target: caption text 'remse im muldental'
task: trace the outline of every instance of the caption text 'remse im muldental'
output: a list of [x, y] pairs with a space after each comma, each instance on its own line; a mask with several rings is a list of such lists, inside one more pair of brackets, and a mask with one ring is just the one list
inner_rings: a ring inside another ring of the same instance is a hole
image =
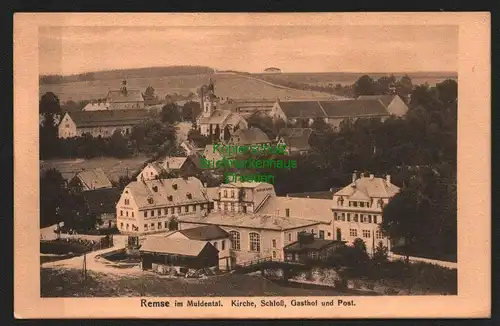
[[140, 306], [144, 308], [173, 308], [196, 307], [200, 308], [217, 307], [221, 307], [228, 306], [238, 308], [245, 308], [249, 307], [253, 308], [264, 307], [327, 307], [351, 307], [356, 306], [355, 300], [335, 299], [320, 300], [316, 299], [273, 299], [251, 300], [241, 300], [237, 299], [224, 302], [220, 299], [207, 300], [203, 299], [170, 300], [156, 300], [140, 299]]

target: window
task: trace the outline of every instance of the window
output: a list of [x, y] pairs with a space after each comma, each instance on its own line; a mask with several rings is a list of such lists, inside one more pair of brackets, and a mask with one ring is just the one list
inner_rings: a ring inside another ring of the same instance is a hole
[[181, 206], [177, 207], [177, 213], [181, 213], [181, 207], [179, 207]]
[[133, 213], [132, 211], [131, 216], [134, 217], [134, 212]]
[[351, 215], [350, 213], [347, 213], [347, 222], [350, 222], [351, 221], [351, 217], [350, 219]]
[[155, 215], [155, 211], [153, 210], [151, 210], [151, 217], [154, 217]]
[[196, 210], [196, 205], [192, 205], [192, 211], [195, 212]]
[[319, 233], [319, 237], [320, 239], [324, 239], [325, 237], [325, 232], [322, 230], [320, 230]]
[[171, 210], [171, 214], [174, 214], [175, 211], [173, 206], [170, 210]]
[[290, 209], [288, 208], [287, 207], [285, 211], [286, 217], [289, 217], [290, 215]]
[[230, 211], [234, 211], [234, 203], [231, 203], [230, 206]]
[[337, 212], [334, 212], [334, 220], [337, 220]]
[[331, 232], [328, 232], [328, 237], [331, 237]]
[[227, 197], [228, 195], [227, 194], [227, 190], [224, 190], [224, 197], [228, 198]]
[[368, 223], [369, 221], [369, 219], [367, 215], [361, 215], [362, 217], [362, 222], [364, 223]]
[[205, 204], [201, 204], [201, 209], [205, 209]]
[[126, 217], [128, 217], [129, 213], [128, 215], [128, 211], [126, 211]]
[[357, 236], [357, 229], [350, 229], [350, 236], [355, 237]]
[[382, 239], [383, 237], [383, 235], [381, 231], [379, 230], [377, 230], [376, 233], [376, 238], [378, 239]]
[[144, 231], [148, 231], [148, 224], [144, 224]]
[[353, 203], [353, 207], [357, 207], [357, 203], [355, 200]]
[[368, 223], [371, 223], [372, 221], [372, 215], [368, 215]]
[[359, 215], [358, 214], [354, 214], [354, 222], [358, 222]]
[[290, 232], [288, 235], [288, 240], [291, 241], [292, 241], [292, 236]]
[[250, 244], [250, 251], [256, 252], [260, 252], [260, 235], [257, 233], [253, 233], [253, 232], [249, 234]]
[[125, 199], [124, 202], [125, 205], [129, 205], [129, 199]]
[[341, 220], [344, 221], [346, 220], [345, 213], [342, 213], [342, 217]]
[[272, 254], [273, 259], [276, 259], [277, 257], [276, 251], [273, 251]]
[[216, 240], [214, 243], [213, 241], [213, 247], [214, 245], [215, 249], [219, 249], [218, 248]]
[[231, 249], [236, 250], [240, 250], [240, 233], [236, 231], [230, 231], [231, 245]]
[[231, 190], [231, 197], [234, 198], [235, 197], [235, 193], [234, 190]]
[[160, 216], [161, 216], [161, 209], [158, 209], [157, 211], [157, 215]]
[[151, 223], [151, 230], [155, 230], [155, 224], [153, 223]]
[[168, 221], [165, 221], [164, 224], [164, 228], [167, 229], [168, 227]]
[[360, 202], [360, 207], [364, 207], [364, 202]]
[[377, 216], [375, 215], [373, 215], [373, 223], [375, 223], [376, 225], [377, 221]]
[[224, 211], [227, 211], [228, 209], [228, 205], [225, 201], [224, 206]]
[[162, 223], [160, 222], [158, 222], [158, 227], [157, 225], [158, 229], [160, 229], [162, 228]]
[[123, 229], [124, 224], [123, 221], [120, 225], [120, 228]]
[[363, 237], [366, 238], [370, 238], [371, 234], [370, 235], [370, 230], [365, 230], [361, 231], [363, 232]]
[[168, 210], [166, 207], [164, 210], [164, 215], [167, 215], [168, 214]]
[[189, 206], [186, 205], [185, 208], [185, 212], [188, 212], [189, 210]]
[[221, 243], [221, 250], [225, 250], [225, 240], [222, 240]]
[[148, 216], [147, 211], [144, 211], [144, 217], [147, 218]]
[[123, 216], [123, 212], [124, 211], [120, 210], [120, 216]]
[[272, 247], [275, 248], [277, 247], [277, 244], [275, 239], [273, 239], [272, 242]]

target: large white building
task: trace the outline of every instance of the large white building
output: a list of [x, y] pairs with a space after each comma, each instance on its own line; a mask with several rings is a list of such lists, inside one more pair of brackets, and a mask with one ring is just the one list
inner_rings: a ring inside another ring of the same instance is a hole
[[376, 177], [373, 175], [366, 176], [353, 174], [352, 181], [349, 185], [334, 193], [332, 206], [333, 216], [333, 226], [335, 234], [335, 240], [341, 240], [351, 244], [356, 238], [361, 238], [365, 243], [367, 248], [367, 252], [371, 254], [380, 241], [390, 250], [390, 242], [388, 238], [383, 236], [380, 230], [380, 225], [383, 220], [383, 207], [399, 192], [400, 188], [391, 183], [390, 175], [385, 178]]

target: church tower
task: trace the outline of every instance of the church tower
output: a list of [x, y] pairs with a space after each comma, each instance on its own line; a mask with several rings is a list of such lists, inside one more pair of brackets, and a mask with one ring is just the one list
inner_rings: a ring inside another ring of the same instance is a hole
[[210, 117], [216, 109], [216, 97], [214, 91], [214, 85], [212, 80], [211, 77], [208, 85], [206, 89], [207, 90], [206, 94], [202, 95], [203, 99], [202, 104], [203, 102], [203, 116], [206, 117]]
[[122, 83], [122, 85], [120, 89], [120, 91], [125, 97], [127, 94], [127, 89], [126, 84], [127, 84], [126, 80], [123, 80]]

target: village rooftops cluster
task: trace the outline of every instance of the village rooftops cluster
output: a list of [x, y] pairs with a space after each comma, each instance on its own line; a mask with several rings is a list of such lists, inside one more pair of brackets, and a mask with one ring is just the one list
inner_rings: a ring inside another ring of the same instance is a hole
[[140, 208], [150, 208], [181, 205], [186, 204], [207, 203], [208, 199], [203, 187], [201, 181], [193, 177], [187, 178], [164, 179], [152, 180], [142, 180], [129, 183], [124, 190], [125, 193], [130, 191], [135, 201], [136, 205]]

